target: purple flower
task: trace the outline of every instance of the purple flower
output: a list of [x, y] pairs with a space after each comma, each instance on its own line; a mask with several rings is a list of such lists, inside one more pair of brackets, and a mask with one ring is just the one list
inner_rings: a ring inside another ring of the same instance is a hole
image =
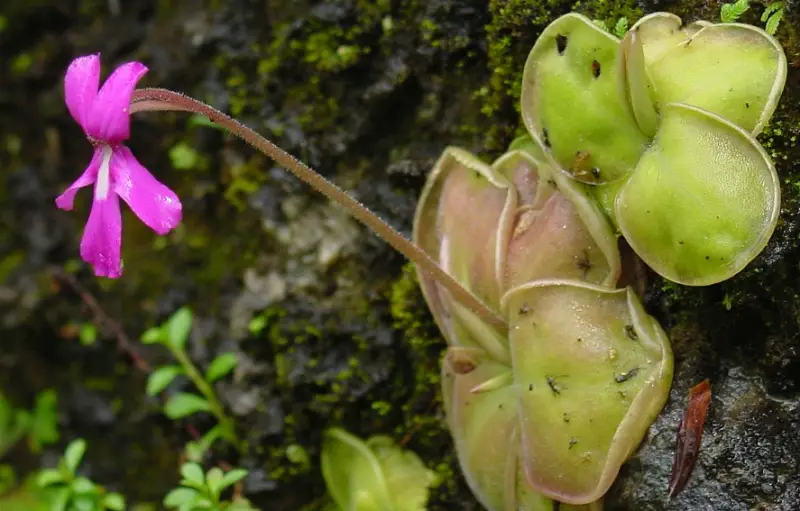
[[100, 54], [78, 57], [70, 64], [65, 77], [65, 100], [71, 115], [79, 124], [94, 147], [92, 160], [81, 176], [56, 200], [56, 205], [62, 210], [71, 210], [78, 189], [94, 184], [94, 196], [90, 214], [85, 227], [80, 247], [81, 257], [94, 268], [95, 275], [116, 278], [122, 275], [121, 246], [122, 225], [119, 198], [126, 202], [142, 222], [162, 236], [181, 222], [182, 206], [176, 194], [166, 186], [158, 181], [135, 158], [130, 150], [122, 144], [130, 135], [129, 107], [133, 91], [137, 83], [149, 69], [140, 62], [125, 63], [116, 69], [99, 89], [100, 65]]

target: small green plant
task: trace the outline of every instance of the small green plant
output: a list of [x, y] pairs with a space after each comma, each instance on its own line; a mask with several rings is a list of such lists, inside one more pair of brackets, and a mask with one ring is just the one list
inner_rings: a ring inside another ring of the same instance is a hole
[[612, 31], [615, 36], [621, 39], [624, 38], [628, 30], [629, 23], [627, 17], [620, 17], [614, 27], [613, 31]]
[[611, 30], [605, 22], [605, 21], [598, 19], [593, 19], [592, 23], [603, 30], [610, 33], [619, 38], [623, 38], [628, 30], [629, 23], [627, 17], [620, 17], [617, 21]]
[[167, 508], [182, 511], [206, 510], [211, 511], [258, 511], [248, 500], [237, 495], [231, 500], [223, 500], [222, 495], [225, 490], [247, 477], [248, 471], [243, 469], [235, 469], [225, 472], [216, 467], [212, 468], [205, 473], [199, 464], [192, 462], [187, 462], [180, 468], [181, 476], [180, 487], [174, 489], [168, 493], [164, 499], [163, 503]]
[[219, 423], [198, 440], [187, 445], [186, 452], [190, 460], [199, 461], [208, 449], [221, 437], [239, 449], [240, 443], [232, 420], [225, 412], [212, 386], [215, 382], [228, 375], [236, 367], [237, 359], [233, 353], [224, 353], [213, 360], [203, 374], [190, 359], [185, 349], [192, 325], [192, 313], [189, 308], [183, 307], [178, 310], [161, 326], [152, 328], [144, 332], [141, 338], [145, 344], [161, 344], [169, 350], [178, 364], [158, 367], [149, 377], [146, 390], [149, 395], [154, 396], [165, 390], [174, 379], [181, 375], [188, 377], [202, 395], [180, 391], [170, 396], [164, 406], [164, 413], [172, 420], [181, 419], [200, 412], [211, 413]]
[[781, 1], [775, 1], [766, 6], [766, 8], [762, 14], [761, 21], [765, 23], [765, 31], [771, 35], [776, 33], [778, 26], [784, 15], [785, 2]]
[[750, 7], [749, 0], [737, 0], [732, 3], [726, 3], [721, 6], [720, 16], [722, 23], [735, 23]]
[[592, 19], [592, 23], [601, 29], [607, 32], [609, 31], [608, 25], [603, 20], [599, 19]]
[[39, 488], [49, 490], [50, 511], [121, 511], [125, 509], [125, 499], [120, 493], [108, 492], [101, 486], [84, 477], [77, 474], [77, 470], [86, 451], [87, 445], [83, 439], [76, 439], [69, 444], [65, 450], [63, 458], [59, 462], [58, 468], [41, 470], [36, 479]]
[[174, 168], [180, 170], [191, 170], [195, 168], [199, 165], [201, 158], [195, 149], [185, 142], [179, 142], [172, 147], [169, 151], [169, 157]]
[[268, 323], [268, 317], [264, 314], [260, 314], [253, 317], [250, 321], [248, 325], [249, 330], [253, 335], [257, 335], [262, 332]]
[[439, 475], [428, 468], [416, 454], [399, 446], [389, 437], [382, 435], [373, 436], [365, 441], [339, 428], [332, 428], [326, 431], [321, 454], [322, 473], [333, 504], [326, 509], [330, 511], [425, 511], [430, 490], [442, 483]]
[[80, 325], [78, 333], [79, 335], [79, 339], [82, 345], [87, 346], [93, 345], [97, 340], [97, 329], [95, 325], [89, 322], [85, 322]]
[[36, 454], [46, 445], [54, 444], [58, 439], [57, 396], [55, 390], [47, 390], [37, 394], [34, 408], [31, 412], [14, 408], [4, 396], [0, 393], [0, 459], [22, 439], [27, 437], [28, 448]]

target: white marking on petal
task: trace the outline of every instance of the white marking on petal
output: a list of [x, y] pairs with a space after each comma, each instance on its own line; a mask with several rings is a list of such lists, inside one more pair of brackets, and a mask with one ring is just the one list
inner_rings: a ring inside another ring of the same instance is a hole
[[99, 169], [95, 186], [95, 192], [94, 196], [96, 200], [104, 200], [107, 198], [110, 187], [110, 161], [112, 154], [112, 150], [110, 146], [104, 145], [102, 149], [102, 161]]

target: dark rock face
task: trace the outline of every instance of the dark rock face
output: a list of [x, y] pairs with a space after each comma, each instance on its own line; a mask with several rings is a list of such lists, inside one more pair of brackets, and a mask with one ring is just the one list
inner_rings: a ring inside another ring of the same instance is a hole
[[[217, 457], [252, 469], [246, 486], [256, 505], [287, 510], [318, 507], [325, 492], [317, 464], [322, 429], [338, 423], [361, 435], [391, 433], [448, 476], [430, 509], [479, 509], [462, 480], [441, 417], [438, 365], [443, 346], [403, 258], [284, 171], [219, 131], [199, 126], [176, 114], [139, 114], [129, 144], [140, 161], [181, 195], [186, 212], [183, 227], [159, 240], [126, 211], [124, 231], [125, 276], [114, 282], [97, 279], [77, 259], [81, 228], [88, 214], [89, 192], [79, 193], [75, 212], [57, 211], [52, 200], [89, 163], [90, 147], [64, 107], [61, 84], [67, 64], [77, 55], [102, 51], [105, 72], [125, 60], [140, 59], [152, 69], [142, 84], [184, 91], [227, 111], [342, 185], [407, 235], [418, 196], [431, 165], [447, 145], [459, 145], [490, 158], [497, 156], [519, 128], [516, 109], [522, 65], [541, 28], [573, 6], [560, 0], [424, 1], [355, 0], [198, 2], [102, 1], [37, 2], [5, 0], [0, 9], [0, 156], [0, 387], [20, 404], [29, 404], [36, 390], [57, 388], [65, 437], [85, 436], [90, 446], [86, 467], [94, 479], [126, 494], [133, 501], [157, 501], [177, 480], [177, 457], [190, 435], [185, 423], [171, 423], [161, 414], [158, 401], [144, 398], [145, 375], [117, 345], [126, 333], [135, 351], [152, 366], [169, 362], [166, 352], [136, 343], [139, 334], [184, 304], [192, 307], [197, 317], [189, 354], [203, 367], [220, 351], [235, 351], [242, 359], [235, 375], [217, 388], [250, 448], [244, 457], [221, 451]], [[761, 141], [774, 158], [784, 183], [782, 220], [768, 248], [742, 275], [711, 288], [681, 288], [652, 277], [646, 302], [670, 335], [677, 360], [672, 398], [640, 450], [626, 465], [606, 501], [609, 510], [800, 510], [798, 415], [800, 376], [800, 294], [797, 201], [800, 179], [800, 72], [792, 66], [780, 108]], [[697, 469], [687, 489], [671, 504], [665, 498], [676, 432], [689, 388], [704, 378], [711, 379], [713, 398]], [[621, 15], [633, 21], [644, 12], [668, 10], [689, 19], [717, 19], [717, 5], [692, 2], [618, 2], [582, 2], [579, 11], [612, 25]], [[796, 67], [799, 50], [795, 4], [790, 4], [777, 35]], [[72, 325], [95, 320], [100, 342], [85, 348], [74, 338]], [[311, 466], [289, 462], [285, 452], [296, 444], [311, 454]], [[742, 21], [758, 24], [759, 6]], [[211, 425], [201, 418], [191, 425], [204, 432]], [[98, 301], [101, 310], [87, 305], [88, 294]], [[261, 328], [247, 327], [258, 317]], [[39, 460], [19, 460], [34, 467]]]

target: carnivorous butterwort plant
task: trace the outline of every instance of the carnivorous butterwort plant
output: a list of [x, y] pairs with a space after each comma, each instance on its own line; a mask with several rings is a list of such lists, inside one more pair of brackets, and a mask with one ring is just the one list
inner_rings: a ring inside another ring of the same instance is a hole
[[666, 400], [672, 378], [672, 357], [667, 338], [656, 321], [645, 312], [631, 288], [616, 289], [621, 269], [615, 238], [602, 212], [576, 183], [533, 156], [538, 150], [528, 138], [489, 166], [458, 147], [447, 149], [433, 170], [421, 198], [414, 224], [414, 240], [467, 288], [508, 319], [507, 327], [498, 329], [484, 323], [424, 272], [419, 273], [424, 295], [449, 346], [441, 372], [445, 410], [463, 471], [474, 492], [488, 510], [520, 509], [530, 511], [553, 508], [553, 500], [588, 508], [601, 508], [600, 500]]
[[740, 271], [763, 249], [774, 230], [780, 207], [779, 183], [772, 162], [755, 138], [773, 113], [786, 81], [786, 56], [776, 40], [758, 27], [740, 24], [713, 24], [701, 21], [684, 26], [677, 16], [659, 12], [639, 20], [621, 41], [578, 14], [563, 15], [544, 30], [529, 55], [523, 75], [521, 113], [531, 137], [544, 149], [551, 165], [592, 192], [636, 253], [656, 272], [673, 281], [689, 285], [706, 285], [725, 280]]
[[[348, 211], [415, 263], [426, 300], [448, 345], [442, 369], [442, 389], [447, 420], [466, 479], [478, 498], [489, 511], [536, 511], [555, 508], [597, 510], [623, 463], [637, 447], [668, 396], [673, 364], [668, 339], [656, 320], [645, 311], [632, 288], [621, 284], [623, 271], [615, 230], [623, 234], [639, 256], [659, 274], [682, 284], [701, 285], [721, 281], [738, 272], [764, 247], [774, 228], [780, 203], [775, 167], [754, 138], [772, 114], [785, 82], [786, 59], [779, 45], [763, 31], [745, 25], [698, 22], [684, 26], [677, 17], [660, 12], [642, 19], [621, 41], [575, 13], [561, 17], [544, 30], [528, 57], [522, 84], [522, 118], [530, 135], [518, 140], [490, 166], [459, 147], [446, 149], [428, 178], [415, 216], [412, 243], [341, 189], [258, 134], [210, 106], [169, 90], [146, 89], [133, 92], [130, 112], [173, 110], [202, 114], [273, 159]], [[95, 131], [87, 116], [102, 115], [103, 107], [85, 107], [85, 97], [102, 106], [103, 90], [92, 96], [95, 71], [90, 68], [84, 94], [75, 95], [69, 110], [100, 148], [88, 170], [70, 190], [96, 182], [101, 192], [110, 187], [125, 199], [113, 152], [127, 136], [127, 109], [114, 107], [109, 112], [126, 128], [109, 137]], [[348, 508], [349, 489], [336, 502]], [[118, 268], [112, 265], [102, 273], [118, 277]], [[382, 490], [372, 494], [387, 502]]]

